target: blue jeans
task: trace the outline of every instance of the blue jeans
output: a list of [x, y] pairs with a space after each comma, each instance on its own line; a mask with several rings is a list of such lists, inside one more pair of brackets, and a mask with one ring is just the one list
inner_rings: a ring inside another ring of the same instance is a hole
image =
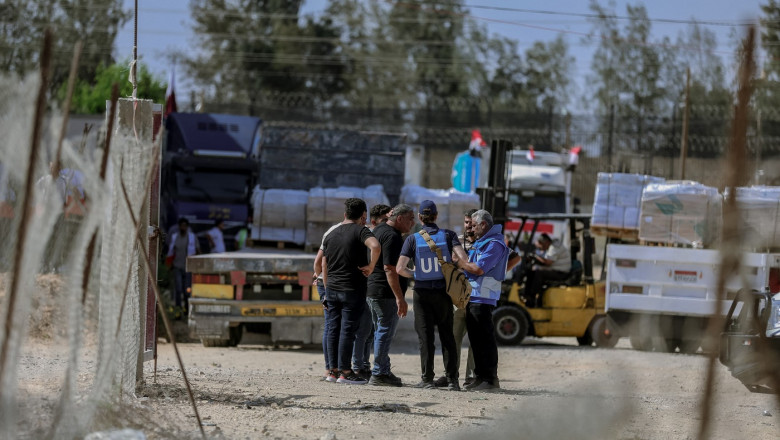
[[328, 328], [328, 314], [326, 300], [326, 290], [322, 279], [317, 279], [317, 290], [320, 296], [320, 298], [324, 306], [325, 306], [323, 311], [324, 315], [324, 322], [322, 338], [322, 342], [323, 352], [325, 360], [325, 369], [330, 371], [331, 367], [329, 362], [327, 346]]
[[364, 293], [334, 291], [329, 290], [327, 294], [328, 318], [328, 331], [327, 346], [330, 368], [337, 368], [341, 370], [351, 370], [350, 360], [355, 338], [366, 303]]
[[365, 307], [361, 317], [359, 326], [355, 336], [355, 340], [352, 353], [352, 362], [353, 370], [371, 370], [370, 353], [374, 338], [374, 326], [372, 320], [372, 314], [368, 307]]
[[374, 367], [372, 371], [372, 375], [387, 375], [391, 373], [391, 365], [389, 355], [390, 346], [396, 330], [399, 319], [397, 314], [398, 310], [397, 304], [395, 298], [378, 299], [369, 298], [367, 301], [371, 314], [375, 330], [374, 337]]

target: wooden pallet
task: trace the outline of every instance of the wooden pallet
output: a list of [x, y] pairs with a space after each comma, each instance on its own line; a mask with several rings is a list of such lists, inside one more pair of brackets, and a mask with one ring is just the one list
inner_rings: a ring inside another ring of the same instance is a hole
[[664, 247], [683, 248], [687, 248], [692, 249], [693, 247], [691, 244], [677, 243], [659, 242], [643, 240], [639, 240], [640, 245], [644, 246], [653, 247]]
[[594, 236], [603, 236], [603, 237], [619, 239], [625, 241], [630, 241], [634, 242], [638, 241], [638, 230], [634, 229], [614, 228], [605, 227], [601, 226], [591, 226], [591, 234]]

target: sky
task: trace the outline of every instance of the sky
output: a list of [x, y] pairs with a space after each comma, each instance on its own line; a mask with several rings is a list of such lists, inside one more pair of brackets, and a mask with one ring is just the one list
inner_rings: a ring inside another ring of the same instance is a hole
[[[583, 38], [591, 28], [591, 23], [584, 18], [576, 15], [590, 13], [587, 0], [547, 0], [543, 2], [526, 0], [465, 0], [472, 18], [487, 26], [490, 34], [504, 36], [518, 41], [519, 50], [523, 52], [536, 41], [549, 41], [562, 34], [569, 45], [570, 52], [576, 59], [573, 72], [575, 87], [584, 87], [585, 79], [590, 72], [590, 62], [596, 43], [583, 43]], [[735, 36], [744, 34], [744, 27], [732, 24], [757, 19], [763, 0], [648, 0], [643, 3], [652, 22], [652, 34], [658, 39], [668, 36], [675, 40], [679, 32], [686, 30], [689, 24], [670, 22], [680, 20], [696, 20], [717, 34], [718, 52], [728, 63], [733, 60]], [[163, 2], [159, 0], [123, 0], [126, 8], [131, 11], [138, 2], [138, 56], [158, 78], [167, 81], [173, 65], [169, 54], [173, 51], [192, 51], [197, 49], [191, 26], [189, 0], [170, 0]], [[118, 61], [132, 58], [134, 23], [132, 18], [118, 33], [114, 55]], [[178, 102], [188, 102], [193, 88], [180, 68], [176, 73], [175, 88]], [[328, 0], [304, 0], [303, 13], [317, 14], [323, 12]], [[615, 1], [618, 16], [626, 15], [626, 4], [636, 5], [642, 2]], [[506, 9], [523, 9], [523, 11], [511, 11]]]

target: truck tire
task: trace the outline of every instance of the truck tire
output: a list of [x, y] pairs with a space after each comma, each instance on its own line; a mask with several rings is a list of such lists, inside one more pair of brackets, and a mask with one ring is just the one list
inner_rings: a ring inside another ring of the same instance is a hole
[[614, 324], [610, 324], [610, 320], [606, 316], [602, 315], [600, 316], [596, 316], [591, 323], [590, 328], [590, 334], [593, 341], [597, 347], [613, 348], [616, 345], [620, 337]]
[[230, 347], [230, 339], [208, 338], [201, 338], [202, 345], [205, 347]]
[[652, 342], [651, 338], [643, 336], [637, 335], [631, 335], [629, 338], [630, 344], [633, 349], [641, 351], [652, 351]]
[[237, 346], [240, 342], [242, 338], [243, 332], [243, 325], [239, 325], [234, 327], [230, 327], [229, 332], [230, 332], [229, 347], [233, 347]]
[[525, 338], [528, 333], [529, 325], [528, 319], [525, 315], [519, 308], [512, 306], [504, 306], [496, 309], [493, 313], [493, 322], [497, 341], [499, 345], [517, 345]]

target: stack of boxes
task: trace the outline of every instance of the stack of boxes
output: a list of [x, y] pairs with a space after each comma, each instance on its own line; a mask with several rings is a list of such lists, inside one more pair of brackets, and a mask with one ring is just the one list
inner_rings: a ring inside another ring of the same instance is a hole
[[662, 183], [665, 179], [652, 176], [636, 174], [614, 173], [598, 173], [593, 211], [593, 215], [591, 223], [594, 228], [605, 228], [621, 230], [637, 230], [639, 226], [639, 219], [643, 189], [649, 184]]
[[740, 216], [740, 226], [743, 230], [743, 236], [746, 247], [753, 249], [780, 248], [780, 208], [780, 187], [758, 186], [751, 187], [736, 188], [736, 199]]
[[639, 228], [639, 239], [648, 242], [675, 244], [681, 244], [698, 248], [711, 247], [719, 241], [722, 218], [722, 197], [716, 188], [706, 186], [696, 182], [686, 181], [670, 181], [670, 182], [650, 184], [646, 186], [642, 194]]

